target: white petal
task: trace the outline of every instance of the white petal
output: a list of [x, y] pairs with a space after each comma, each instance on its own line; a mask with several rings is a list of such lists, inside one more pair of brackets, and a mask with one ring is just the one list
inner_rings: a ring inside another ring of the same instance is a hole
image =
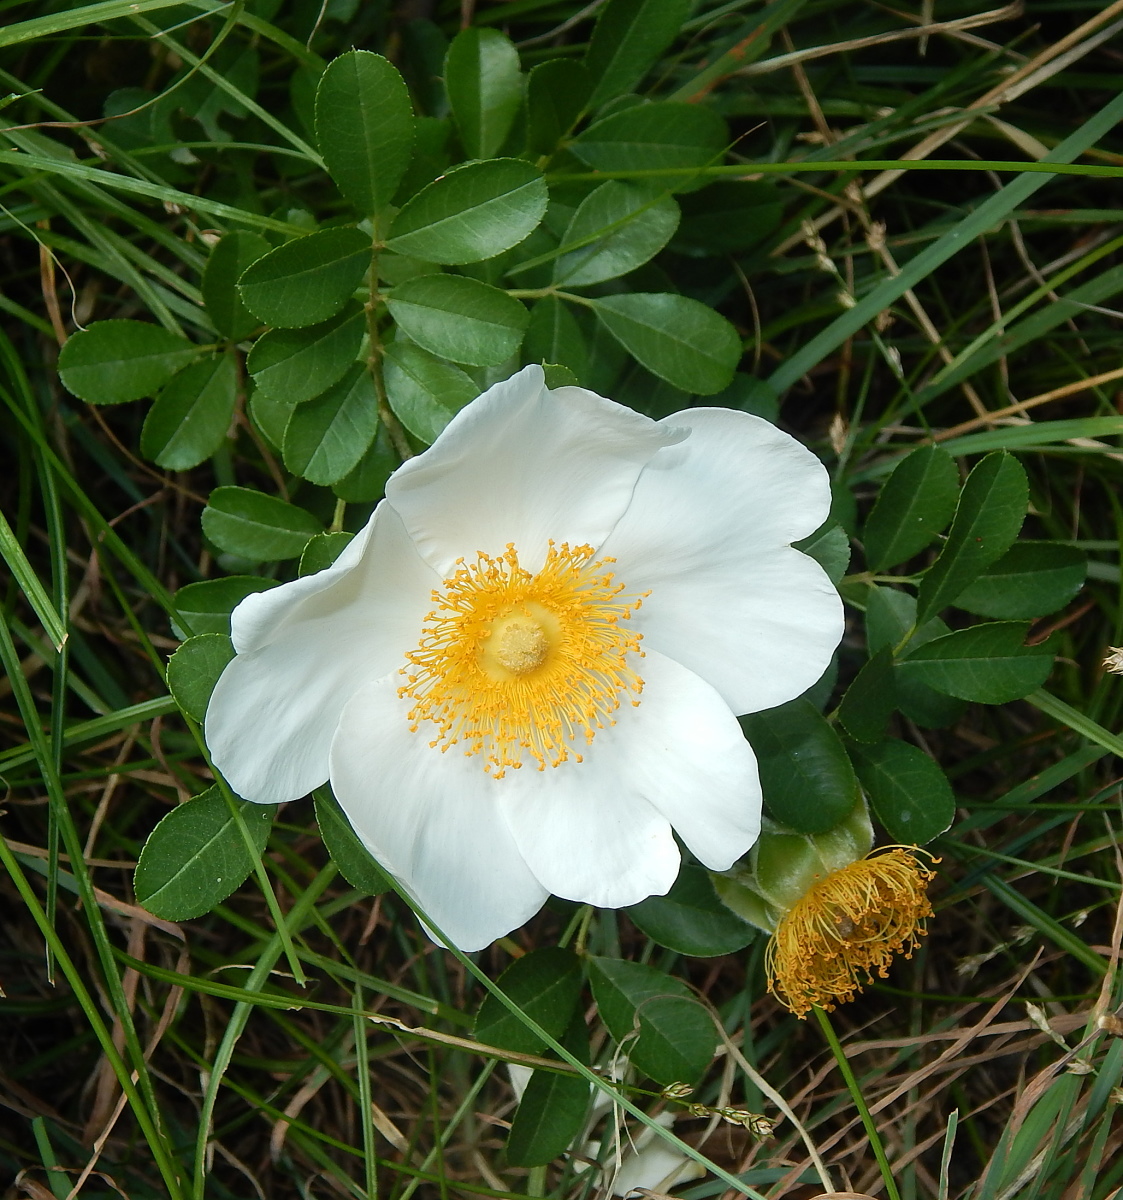
[[417, 899], [422, 910], [465, 952], [480, 949], [524, 923], [540, 908], [548, 893], [528, 869], [500, 812], [499, 798], [505, 781], [486, 776], [481, 760], [451, 750], [446, 754], [430, 747], [426, 730], [409, 733], [407, 714], [409, 703], [398, 698], [396, 674], [356, 691], [345, 707], [331, 751], [331, 780], [335, 794], [360, 838], [375, 857]]
[[752, 846], [759, 834], [761, 799], [754, 755], [728, 707], [708, 684], [663, 655], [649, 653], [636, 667], [646, 681], [640, 705], [620, 708], [615, 725], [597, 733], [591, 745], [580, 749], [585, 759], [538, 772], [526, 766], [504, 779], [503, 806], [522, 855], [543, 885], [558, 896], [603, 907], [626, 907], [654, 894], [665, 894], [677, 875], [680, 856], [671, 834], [671, 825], [695, 855], [713, 869], [726, 869]]
[[641, 474], [630, 506], [600, 551], [617, 559], [617, 577], [630, 589], [652, 592], [634, 618], [646, 644], [674, 658], [714, 685], [735, 713], [755, 712], [795, 698], [821, 677], [844, 631], [840, 597], [819, 564], [787, 545], [814, 531], [829, 514], [830, 494], [826, 470], [808, 450], [764, 420], [728, 410], [698, 409], [675, 414], [669, 421], [692, 428], [687, 441], [659, 452]]
[[514, 542], [524, 566], [536, 571], [544, 559], [548, 540], [598, 546], [626, 508], [643, 465], [662, 447], [675, 443], [683, 434], [583, 389], [570, 387], [547, 391], [541, 368], [533, 365], [487, 391], [458, 413], [429, 450], [405, 463], [388, 482], [385, 495], [401, 515], [420, 552], [444, 578], [459, 557], [499, 553]]
[[328, 752], [343, 706], [358, 688], [403, 666], [406, 651], [416, 646], [437, 578], [413, 549], [394, 511], [381, 504], [369, 525], [349, 544], [333, 568], [247, 598], [233, 613], [232, 624], [238, 653], [221, 675], [206, 713], [205, 736], [215, 764], [238, 794], [255, 802], [274, 803], [298, 798], [328, 779]]

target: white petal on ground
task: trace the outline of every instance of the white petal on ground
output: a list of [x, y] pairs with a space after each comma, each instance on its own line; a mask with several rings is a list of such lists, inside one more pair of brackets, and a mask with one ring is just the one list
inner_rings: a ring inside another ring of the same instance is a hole
[[669, 421], [692, 428], [687, 441], [660, 451], [641, 473], [631, 505], [598, 553], [615, 556], [617, 577], [629, 589], [652, 591], [633, 620], [643, 632], [646, 645], [674, 658], [716, 687], [733, 711], [740, 714], [769, 708], [798, 696], [822, 676], [843, 633], [841, 598], [818, 563], [786, 545], [813, 532], [829, 514], [830, 494], [826, 471], [810, 452], [764, 420], [728, 410], [698, 409], [676, 414]]
[[405, 651], [416, 645], [438, 578], [415, 553], [394, 510], [382, 504], [368, 526], [347, 547], [333, 568], [248, 598], [235, 611], [232, 623], [240, 652], [225, 669], [210, 700], [205, 721], [206, 738], [214, 763], [241, 797], [265, 804], [296, 799], [328, 779], [328, 753], [344, 704], [357, 689], [403, 665]]
[[405, 463], [386, 484], [387, 500], [397, 509], [419, 550], [443, 577], [450, 574], [457, 558], [483, 552], [494, 556], [514, 542], [523, 565], [534, 572], [542, 565], [548, 541], [598, 545], [628, 506], [639, 471], [656, 451], [679, 440], [682, 433], [575, 386], [546, 391], [541, 367], [531, 366], [487, 391], [456, 415], [429, 450]]
[[499, 799], [502, 783], [485, 774], [480, 757], [468, 758], [455, 747], [445, 753], [430, 747], [427, 731], [410, 734], [406, 714], [410, 704], [396, 695], [402, 678], [395, 674], [356, 691], [344, 709], [331, 753], [331, 780], [335, 794], [360, 838], [378, 861], [404, 884], [433, 922], [463, 951], [479, 950], [527, 921], [541, 906], [548, 893], [529, 870], [500, 811]]
[[502, 790], [502, 807], [524, 858], [542, 884], [558, 896], [603, 907], [626, 907], [654, 894], [665, 894], [678, 874], [680, 856], [670, 832], [671, 824], [693, 853], [712, 869], [726, 869], [754, 843], [759, 832], [761, 799], [754, 755], [727, 706], [707, 683], [664, 656], [652, 652], [636, 664], [646, 683], [638, 708], [626, 701], [617, 714], [617, 724], [596, 734], [591, 746], [580, 748], [586, 760], [539, 772], [527, 766], [496, 783]]
[[[615, 1174], [612, 1185], [613, 1195], [627, 1198], [641, 1188], [662, 1193], [679, 1184], [700, 1178], [706, 1173], [704, 1167], [675, 1149], [646, 1126], [636, 1137], [632, 1150], [625, 1149], [621, 1166]], [[654, 1118], [657, 1123], [667, 1128], [673, 1126], [674, 1114], [665, 1111]]]

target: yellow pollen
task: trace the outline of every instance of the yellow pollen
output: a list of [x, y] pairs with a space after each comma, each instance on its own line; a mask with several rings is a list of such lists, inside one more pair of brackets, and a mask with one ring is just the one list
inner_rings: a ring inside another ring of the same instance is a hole
[[925, 931], [924, 920], [933, 914], [925, 889], [934, 872], [917, 860], [918, 848], [898, 846], [884, 849], [830, 873], [815, 883], [782, 919], [767, 947], [766, 960], [769, 990], [802, 1020], [815, 1005], [831, 1011], [837, 1003], [849, 1001], [876, 974], [885, 979], [893, 955], [901, 951], [909, 959]]
[[479, 552], [473, 562], [458, 560], [455, 571], [433, 595], [434, 608], [425, 619], [418, 648], [407, 653], [399, 695], [414, 701], [407, 717], [414, 732], [427, 720], [436, 727], [431, 746], [445, 751], [459, 744], [467, 756], [481, 755], [485, 771], [498, 779], [530, 760], [540, 770], [583, 757], [575, 747], [589, 744], [597, 731], [615, 723], [613, 715], [625, 697], [635, 706], [644, 683], [630, 663], [641, 655], [641, 636], [627, 624], [645, 596], [624, 596], [624, 587], [606, 567], [613, 559], [594, 560], [592, 547], [550, 543], [544, 566], [536, 575], [521, 567], [513, 544], [496, 557]]

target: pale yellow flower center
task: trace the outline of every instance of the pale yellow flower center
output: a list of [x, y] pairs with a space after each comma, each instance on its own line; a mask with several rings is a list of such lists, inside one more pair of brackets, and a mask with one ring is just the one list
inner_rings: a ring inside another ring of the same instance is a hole
[[550, 543], [544, 566], [534, 575], [521, 566], [513, 544], [497, 557], [478, 552], [474, 562], [458, 560], [455, 571], [433, 595], [434, 610], [426, 616], [418, 649], [408, 652], [401, 695], [414, 701], [408, 715], [413, 732], [426, 720], [437, 727], [430, 745], [445, 751], [458, 744], [468, 756], [481, 755], [485, 771], [497, 778], [531, 760], [540, 770], [583, 757], [576, 747], [591, 742], [596, 732], [612, 724], [623, 697], [636, 706], [644, 683], [629, 662], [641, 653], [641, 636], [627, 625], [644, 596], [624, 596], [625, 588], [606, 567], [613, 559], [594, 560], [592, 547]]

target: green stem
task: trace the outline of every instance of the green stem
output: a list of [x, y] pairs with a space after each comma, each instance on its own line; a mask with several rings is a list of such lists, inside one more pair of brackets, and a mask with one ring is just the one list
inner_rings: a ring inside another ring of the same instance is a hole
[[889, 1200], [902, 1200], [887, 1158], [875, 1123], [862, 1094], [860, 1087], [826, 1013], [822, 1008], [815, 1006], [814, 1011], [864, 1125], [870, 1145], [879, 1166]]

